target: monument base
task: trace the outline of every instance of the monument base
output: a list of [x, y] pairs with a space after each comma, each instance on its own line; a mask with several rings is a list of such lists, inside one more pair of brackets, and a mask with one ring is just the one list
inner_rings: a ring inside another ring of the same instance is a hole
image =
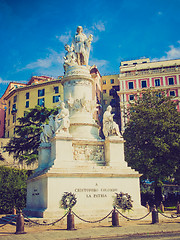
[[65, 192], [75, 193], [77, 200], [77, 204], [73, 207], [73, 211], [79, 216], [88, 220], [97, 220], [107, 215], [113, 208], [113, 204], [116, 193], [124, 192], [130, 194], [133, 200], [133, 210], [129, 214], [133, 217], [146, 215], [147, 211], [140, 203], [139, 186], [139, 174], [131, 169], [121, 169], [118, 174], [118, 169], [114, 170], [115, 173], [112, 173], [113, 168], [105, 166], [106, 167], [97, 167], [94, 172], [90, 171], [85, 173], [81, 168], [81, 173], [78, 169], [68, 174], [66, 170], [59, 169], [59, 174], [57, 169], [51, 169], [47, 173], [28, 180], [28, 187], [27, 206], [25, 210], [26, 214], [33, 217], [54, 218], [60, 218], [65, 214], [65, 210], [60, 207], [61, 198]]

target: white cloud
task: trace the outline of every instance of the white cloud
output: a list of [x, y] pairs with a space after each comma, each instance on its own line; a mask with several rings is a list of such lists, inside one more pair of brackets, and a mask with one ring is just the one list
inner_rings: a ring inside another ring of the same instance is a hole
[[94, 23], [93, 28], [99, 30], [100, 32], [105, 31], [105, 23], [101, 22], [103, 21], [99, 21], [96, 23]]
[[64, 44], [68, 43], [68, 41], [72, 38], [71, 33], [71, 31], [67, 32], [66, 33], [59, 36], [56, 36], [57, 39]]
[[[171, 45], [169, 46], [170, 50], [164, 53], [167, 55], [165, 55], [158, 59], [159, 58], [155, 58], [151, 60], [153, 61], [155, 61], [168, 60], [176, 59], [180, 58], [180, 47], [174, 47], [174, 45]], [[180, 41], [177, 42], [180, 44]]]
[[90, 65], [95, 65], [98, 67], [96, 68], [101, 68], [101, 67], [105, 68], [108, 64], [109, 62], [106, 60], [100, 60], [93, 58], [94, 59], [90, 59], [89, 64]]
[[59, 67], [57, 66], [63, 63], [63, 60], [64, 52], [58, 53], [55, 51], [51, 49], [49, 49], [50, 52], [46, 58], [42, 59], [38, 59], [34, 62], [32, 62], [28, 64], [23, 68], [18, 70], [19, 71], [20, 71], [28, 69], [36, 69], [34, 68], [42, 69], [46, 69], [51, 67], [55, 65], [55, 66]]
[[0, 76], [0, 84], [6, 84], [12, 82], [14, 80], [3, 80]]

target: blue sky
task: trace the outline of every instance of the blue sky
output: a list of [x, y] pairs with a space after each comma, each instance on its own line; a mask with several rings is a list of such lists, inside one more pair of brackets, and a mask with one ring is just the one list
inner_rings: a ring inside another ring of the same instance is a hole
[[95, 0], [81, 0], [75, 1], [69, 0], [65, 1], [61, 0], [0, 0], [0, 59], [0, 98], [11, 80], [25, 83], [34, 75], [44, 75], [56, 77], [63, 74], [63, 57], [65, 54], [64, 45], [71, 42], [72, 36], [75, 34], [77, 25], [83, 26], [86, 35], [93, 34], [94, 38], [90, 55], [90, 65], [96, 64], [102, 76], [103, 75], [119, 73], [119, 69], [120, 61], [148, 57], [152, 60], [163, 60], [180, 58], [180, 0]]

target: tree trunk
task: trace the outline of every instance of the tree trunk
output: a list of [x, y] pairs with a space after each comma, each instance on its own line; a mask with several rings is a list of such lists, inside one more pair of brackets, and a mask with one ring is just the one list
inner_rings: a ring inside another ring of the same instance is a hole
[[163, 187], [159, 186], [158, 185], [156, 182], [155, 189], [155, 201], [156, 207], [159, 207], [161, 202], [162, 202], [163, 199], [162, 194], [162, 188]]

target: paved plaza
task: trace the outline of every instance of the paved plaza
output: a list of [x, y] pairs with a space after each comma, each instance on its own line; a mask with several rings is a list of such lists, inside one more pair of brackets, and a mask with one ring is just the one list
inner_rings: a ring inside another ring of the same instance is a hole
[[66, 229], [66, 224], [58, 223], [53, 226], [37, 226], [39, 225], [31, 226], [25, 226], [25, 230], [26, 234], [20, 234], [18, 235], [14, 234], [16, 230], [16, 226], [9, 225], [9, 224], [1, 228], [0, 229], [0, 239], [5, 240], [47, 240], [54, 239], [52, 240], [79, 239], [106, 239], [106, 237], [122, 237], [126, 238], [134, 236], [145, 236], [149, 237], [155, 234], [160, 234], [164, 235], [168, 233], [176, 233], [180, 237], [180, 218], [172, 219], [165, 218], [162, 216], [159, 217], [161, 223], [155, 224], [151, 224], [151, 215], [143, 221], [130, 221], [124, 220], [120, 218], [120, 227], [112, 227], [111, 222], [107, 223], [102, 223], [104, 222], [94, 224], [84, 223], [80, 223], [76, 224], [76, 218], [75, 221], [75, 226], [76, 230], [68, 231]]

